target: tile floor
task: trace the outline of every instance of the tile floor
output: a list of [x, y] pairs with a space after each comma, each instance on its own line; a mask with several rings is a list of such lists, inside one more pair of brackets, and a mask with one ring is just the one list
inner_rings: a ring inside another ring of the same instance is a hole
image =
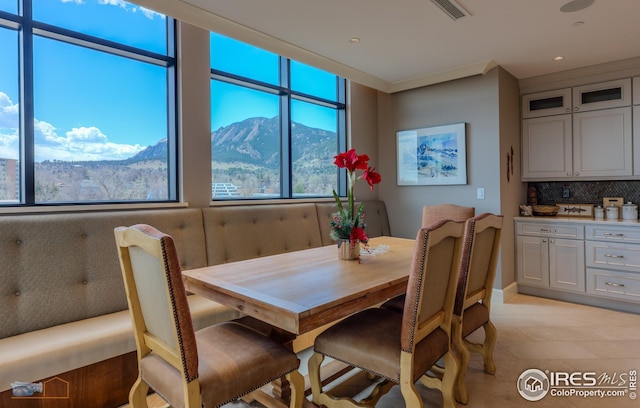
[[[469, 394], [469, 408], [520, 407], [546, 408], [550, 407], [589, 408], [613, 407], [622, 408], [640, 406], [640, 402], [630, 398], [628, 389], [624, 397], [563, 397], [547, 395], [539, 401], [531, 402], [522, 398], [517, 390], [518, 377], [527, 369], [536, 369], [553, 372], [595, 372], [597, 376], [607, 375], [618, 380], [629, 380], [628, 374], [631, 369], [640, 372], [640, 315], [621, 312], [524, 295], [516, 295], [507, 304], [492, 304], [492, 319], [498, 330], [498, 338], [494, 354], [497, 371], [494, 376], [483, 373], [481, 358], [473, 355], [467, 378]], [[377, 403], [379, 408], [396, 408], [405, 406], [397, 386]], [[442, 407], [442, 401], [440, 393], [418, 385], [426, 407]], [[233, 403], [224, 408], [230, 408], [246, 406], [241, 403]], [[309, 353], [301, 353], [301, 359], [304, 363]], [[471, 335], [478, 339], [483, 338], [481, 332]], [[306, 370], [306, 364], [300, 370]]]

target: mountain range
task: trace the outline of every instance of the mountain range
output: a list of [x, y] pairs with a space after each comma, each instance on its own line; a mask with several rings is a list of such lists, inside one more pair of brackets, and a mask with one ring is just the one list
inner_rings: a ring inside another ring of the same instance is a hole
[[[270, 118], [254, 117], [219, 128], [211, 133], [212, 160], [230, 163], [236, 162], [247, 163], [269, 168], [277, 168], [280, 164], [279, 154], [280, 150], [279, 140], [280, 128], [280, 122], [278, 117]], [[303, 163], [318, 160], [327, 160], [328, 165], [332, 165], [332, 159], [336, 151], [336, 133], [316, 128], [312, 128], [296, 122], [292, 122], [292, 152], [293, 162]], [[167, 139], [163, 139], [155, 145], [149, 146], [127, 160], [129, 162], [136, 162], [150, 160], [165, 160], [167, 156]]]

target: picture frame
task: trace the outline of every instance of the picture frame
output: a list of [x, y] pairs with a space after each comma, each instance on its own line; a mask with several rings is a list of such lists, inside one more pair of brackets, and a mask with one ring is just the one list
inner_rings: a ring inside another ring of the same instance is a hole
[[568, 204], [558, 203], [556, 204], [559, 208], [558, 212], [556, 215], [560, 216], [579, 217], [583, 217], [594, 218], [594, 204]]
[[466, 151], [466, 122], [453, 124], [401, 131], [397, 131], [397, 185], [402, 186], [429, 185], [446, 185], [467, 184]]

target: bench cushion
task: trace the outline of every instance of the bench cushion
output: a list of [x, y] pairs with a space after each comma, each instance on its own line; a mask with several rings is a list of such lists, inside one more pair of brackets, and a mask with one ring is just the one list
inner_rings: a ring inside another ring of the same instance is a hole
[[174, 237], [184, 270], [207, 265], [201, 209], [186, 209], [125, 211], [38, 215], [0, 216], [0, 308], [2, 315], [0, 322], [0, 339], [58, 325], [128, 309], [113, 231], [115, 227], [140, 223], [150, 224]]
[[[33, 382], [136, 350], [132, 326], [129, 312], [126, 310], [30, 332], [0, 340], [0, 392], [10, 389], [12, 382], [19, 381]], [[240, 317], [241, 313], [196, 295], [189, 295], [189, 303], [195, 330]]]
[[207, 247], [207, 258], [209, 265], [214, 265], [322, 246], [318, 220], [314, 203], [305, 203], [301, 204], [273, 205], [253, 205], [219, 206], [202, 209]]

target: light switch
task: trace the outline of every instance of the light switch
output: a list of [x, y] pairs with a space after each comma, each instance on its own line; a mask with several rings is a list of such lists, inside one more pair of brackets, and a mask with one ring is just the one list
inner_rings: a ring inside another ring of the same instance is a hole
[[484, 188], [478, 188], [477, 191], [477, 199], [485, 200], [485, 193]]

